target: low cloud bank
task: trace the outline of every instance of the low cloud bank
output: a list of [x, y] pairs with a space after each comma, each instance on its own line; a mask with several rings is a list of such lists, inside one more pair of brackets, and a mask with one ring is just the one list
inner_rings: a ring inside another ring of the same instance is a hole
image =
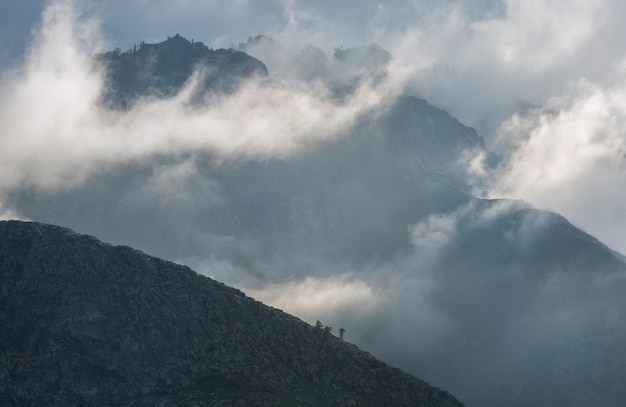
[[498, 170], [487, 177], [488, 188], [494, 196], [505, 196], [527, 200], [539, 207], [555, 210], [572, 220], [579, 226], [621, 252], [626, 252], [625, 236], [626, 216], [624, 205], [626, 193], [623, 187], [626, 183], [626, 131], [626, 97], [621, 79], [608, 86], [581, 80], [567, 94], [551, 100], [542, 108], [511, 117], [501, 127], [499, 136], [514, 145]]

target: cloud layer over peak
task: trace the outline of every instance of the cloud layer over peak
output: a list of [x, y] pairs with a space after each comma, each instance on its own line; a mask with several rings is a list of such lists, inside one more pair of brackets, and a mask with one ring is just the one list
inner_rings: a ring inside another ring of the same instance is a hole
[[145, 97], [134, 104], [130, 110], [109, 110], [101, 103], [102, 91], [107, 85], [104, 67], [97, 64], [93, 56], [103, 48], [98, 21], [77, 12], [73, 2], [54, 2], [44, 11], [41, 25], [34, 34], [35, 38], [22, 66], [3, 74], [0, 104], [0, 190], [32, 186], [43, 189], [65, 188], [84, 182], [90, 175], [99, 173], [117, 165], [154, 156], [205, 153], [222, 159], [284, 157], [323, 140], [335, 138], [346, 132], [360, 116], [382, 107], [397, 91], [399, 85], [392, 76], [375, 82], [364, 80], [346, 97], [337, 98], [322, 84], [251, 78], [234, 93], [210, 97], [200, 105], [192, 100], [204, 73], [197, 72], [176, 95], [166, 98]]

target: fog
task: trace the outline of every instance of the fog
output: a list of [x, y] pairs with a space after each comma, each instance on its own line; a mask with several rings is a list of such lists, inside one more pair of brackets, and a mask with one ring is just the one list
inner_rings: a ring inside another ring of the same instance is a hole
[[[346, 340], [447, 390], [473, 405], [619, 405], [626, 365], [620, 339], [625, 337], [622, 258], [607, 247], [626, 253], [625, 159], [624, 5], [617, 1], [572, 1], [566, 6], [547, 1], [364, 1], [360, 2], [236, 1], [137, 1], [100, 3], [45, 1], [38, 21], [32, 9], [15, 10], [15, 18], [0, 16], [0, 75], [0, 219], [22, 218], [62, 224], [119, 244], [129, 244], [182, 263], [308, 321], [346, 329]], [[196, 95], [204, 73], [199, 69], [172, 97], [141, 96], [128, 110], [107, 109], [101, 99], [108, 85], [104, 69], [92, 56], [115, 47], [126, 49], [141, 41], [158, 42], [175, 33], [218, 47], [245, 47], [249, 37], [265, 33], [276, 41], [262, 47], [248, 42], [246, 51], [267, 63], [270, 75], [249, 78], [231, 93]], [[384, 138], [374, 124], [402, 93], [425, 98], [476, 129], [500, 159], [495, 166], [473, 150], [465, 154], [467, 189], [476, 196], [507, 199], [475, 199], [458, 185], [414, 159], [370, 150], [365, 137]], [[364, 45], [354, 65], [338, 63], [332, 52]], [[309, 44], [325, 54], [325, 62], [313, 69], [301, 60]], [[569, 221], [600, 240], [575, 229]]]
[[[625, 330], [623, 293], [626, 274], [599, 269], [550, 267], [528, 260], [527, 255], [542, 256], [537, 247], [562, 238], [554, 232], [553, 226], [561, 226], [562, 219], [550, 213], [535, 211], [516, 201], [502, 201], [488, 206], [467, 205], [448, 215], [434, 215], [410, 228], [412, 248], [389, 261], [330, 276], [297, 278], [246, 292], [267, 303], [298, 315], [311, 323], [320, 320], [337, 332], [341, 327], [346, 330], [345, 339], [356, 343], [387, 361], [447, 389], [470, 405], [558, 405], [574, 403], [606, 405], [618, 405], [620, 401], [603, 389], [615, 385], [623, 365], [624, 356], [619, 339]], [[467, 239], [486, 240], [485, 247], [466, 243]], [[490, 241], [494, 237], [505, 242], [501, 247]], [[497, 232], [500, 223], [507, 224], [501, 234]], [[514, 215], [519, 209], [525, 212], [519, 219]], [[507, 254], [493, 252], [509, 247]]]
[[102, 89], [106, 85], [101, 67], [95, 65], [92, 55], [104, 49], [98, 21], [75, 10], [71, 2], [52, 3], [46, 10], [22, 67], [4, 73], [2, 80], [3, 93], [0, 97], [0, 130], [3, 136], [0, 142], [0, 190], [31, 186], [44, 189], [68, 188], [86, 181], [90, 176], [127, 162], [144, 160], [150, 157], [166, 154], [203, 153], [216, 156], [220, 160], [283, 157], [329, 138], [339, 137], [349, 129], [360, 116], [384, 109], [385, 103], [401, 84], [394, 75], [375, 83], [365, 80], [348, 96], [340, 100], [329, 93], [328, 89], [316, 83], [311, 84], [251, 79], [234, 94], [210, 97], [199, 107], [191, 104], [193, 91], [202, 72], [191, 78], [187, 86], [170, 99], [160, 99], [148, 97], [135, 104], [131, 110], [122, 112], [106, 110], [100, 103]]

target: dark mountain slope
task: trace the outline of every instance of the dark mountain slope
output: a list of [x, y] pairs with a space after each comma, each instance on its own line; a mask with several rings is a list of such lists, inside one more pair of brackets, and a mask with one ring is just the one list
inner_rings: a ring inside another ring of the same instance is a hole
[[[471, 210], [456, 216], [455, 234], [446, 245], [438, 248], [440, 255], [431, 265], [437, 274], [431, 278], [437, 288], [431, 293], [436, 308], [453, 320], [454, 331], [439, 343], [441, 351], [415, 357], [421, 364], [417, 374], [452, 391], [471, 405], [508, 406], [563, 406], [568, 405], [620, 406], [626, 396], [623, 386], [618, 384], [626, 374], [626, 351], [623, 345], [626, 329], [625, 319], [626, 263], [623, 256], [612, 251], [596, 239], [574, 226], [561, 216], [514, 202], [476, 200]], [[385, 359], [405, 368], [406, 354]], [[473, 372], [470, 379], [463, 375], [468, 369]], [[490, 389], [482, 387], [483, 383], [494, 383]], [[363, 344], [369, 349], [375, 349], [373, 344]]]
[[280, 311], [265, 306], [224, 285], [198, 275], [191, 270], [144, 254], [127, 247], [111, 246], [63, 228], [41, 224], [10, 221], [0, 223], [0, 346], [0, 404], [5, 405], [58, 405], [68, 406], [115, 405], [152, 406], [156, 405], [319, 406], [463, 406], [452, 396], [396, 369], [390, 368], [357, 348]]

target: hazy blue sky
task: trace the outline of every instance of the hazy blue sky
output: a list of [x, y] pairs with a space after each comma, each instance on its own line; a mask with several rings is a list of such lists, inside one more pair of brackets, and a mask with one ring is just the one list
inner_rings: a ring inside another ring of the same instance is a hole
[[[112, 45], [125, 49], [140, 41], [160, 41], [166, 36], [176, 33], [217, 46], [228, 46], [245, 40], [249, 35], [264, 34], [307, 45], [316, 41], [328, 46], [341, 45], [349, 46], [365, 42], [380, 41], [391, 31], [396, 32], [409, 29], [451, 5], [461, 5], [467, 16], [476, 19], [502, 12], [502, 6], [499, 1], [489, 0], [474, 1], [466, 4], [462, 1], [440, 1], [426, 0], [418, 1], [394, 0], [382, 2], [373, 0], [349, 1], [305, 1], [271, 0], [252, 1], [248, 0], [223, 1], [207, 0], [132, 0], [128, 1], [113, 0], [105, 2], [74, 1], [75, 6], [89, 14], [96, 15], [101, 20], [103, 32]], [[38, 22], [43, 7], [53, 2], [49, 0], [30, 0], [24, 1], [2, 0], [3, 13], [0, 17], [0, 43], [4, 52], [13, 55], [19, 54], [28, 40], [32, 26]]]

